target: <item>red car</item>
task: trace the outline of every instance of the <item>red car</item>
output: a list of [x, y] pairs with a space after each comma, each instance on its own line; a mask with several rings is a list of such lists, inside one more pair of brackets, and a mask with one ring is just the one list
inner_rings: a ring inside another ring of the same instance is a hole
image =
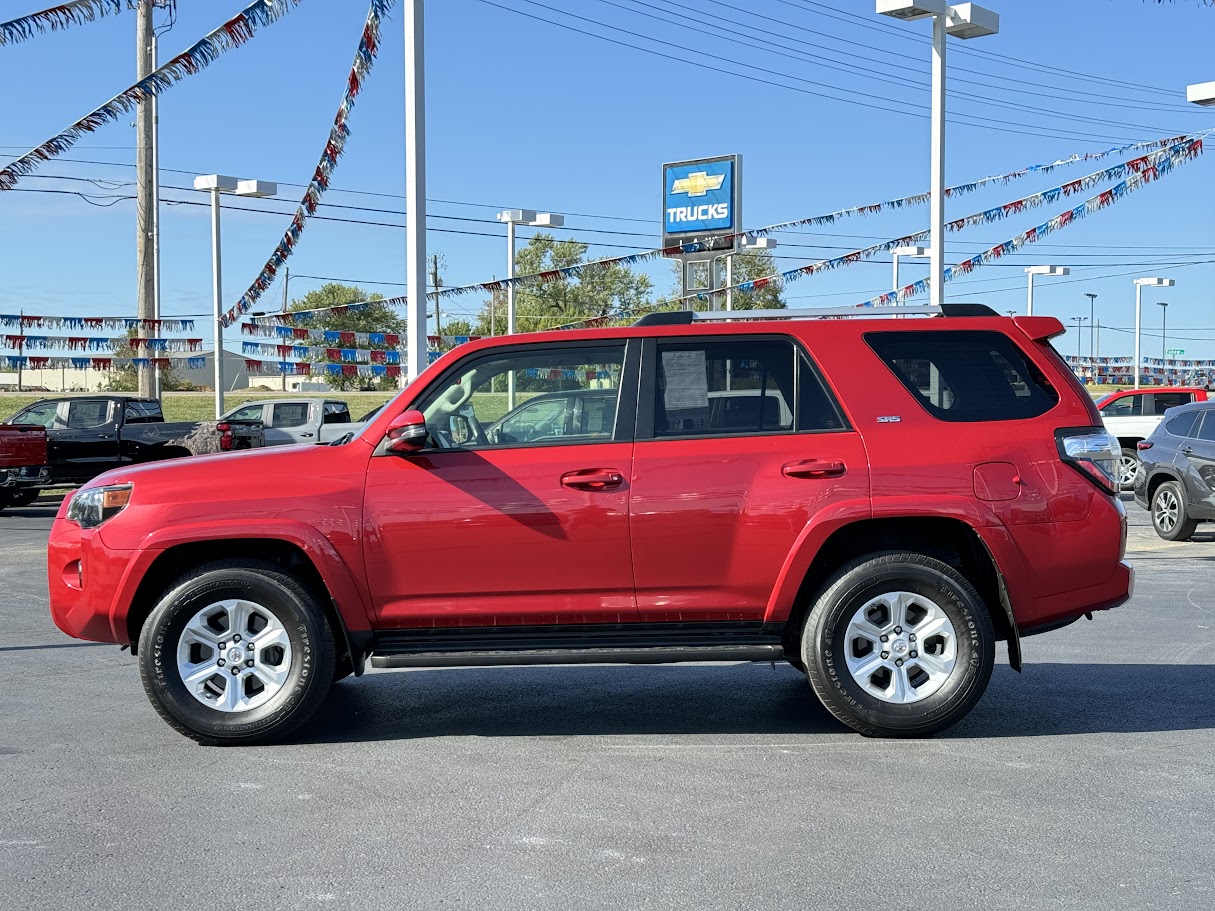
[[[528, 334], [469, 343], [441, 358], [344, 445], [281, 448], [112, 471], [64, 503], [50, 535], [50, 612], [69, 635], [132, 647], [151, 701], [168, 724], [199, 741], [223, 745], [282, 738], [316, 710], [334, 679], [373, 667], [786, 660], [806, 672], [815, 693], [837, 718], [866, 735], [923, 737], [969, 713], [986, 689], [999, 639], [1019, 670], [1022, 639], [1128, 600], [1134, 571], [1124, 560], [1126, 517], [1115, 494], [1118, 449], [1090, 399], [1048, 342], [1064, 329], [1053, 317], [1000, 318], [985, 306], [953, 305], [940, 310], [846, 311], [857, 319], [817, 319], [824, 311], [653, 314], [632, 327]], [[511, 433], [486, 432], [510, 412]]]

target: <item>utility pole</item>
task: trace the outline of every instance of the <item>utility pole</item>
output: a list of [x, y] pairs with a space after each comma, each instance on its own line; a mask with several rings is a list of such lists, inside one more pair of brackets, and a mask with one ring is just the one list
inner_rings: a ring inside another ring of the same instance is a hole
[[17, 351], [17, 392], [23, 392], [23, 366], [25, 355], [25, 351], [24, 347], [25, 337], [24, 311], [22, 309], [19, 316], [19, 341]]
[[440, 274], [440, 253], [431, 255], [430, 284], [434, 291], [434, 297], [436, 328], [435, 332], [437, 336], [441, 336], [441, 324], [440, 301], [438, 290], [442, 284], [442, 280]]
[[[136, 126], [137, 218], [137, 317], [142, 320], [156, 319], [155, 266], [155, 224], [153, 174], [153, 134], [154, 112], [151, 102], [143, 100], [138, 103]], [[153, 18], [154, 0], [139, 0], [137, 11], [137, 79], [141, 81], [153, 73]], [[154, 373], [149, 367], [138, 370], [139, 396], [150, 397], [155, 393]]]

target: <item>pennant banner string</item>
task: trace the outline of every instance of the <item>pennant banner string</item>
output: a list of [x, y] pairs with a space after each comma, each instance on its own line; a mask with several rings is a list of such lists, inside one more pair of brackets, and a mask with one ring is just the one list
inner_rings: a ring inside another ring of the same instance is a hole
[[203, 369], [206, 365], [206, 358], [199, 356], [180, 358], [161, 357], [151, 358], [84, 357], [26, 356], [0, 355], [0, 366], [7, 366], [10, 370], [23, 369], [41, 370], [46, 369], [93, 369], [102, 370], [157, 367], [163, 369], [185, 365], [186, 369]]
[[193, 331], [196, 322], [192, 319], [175, 319], [143, 320], [136, 318], [106, 317], [47, 316], [28, 314], [0, 314], [0, 328], [36, 328], [80, 330], [120, 329], [154, 333], [165, 332], [180, 332]]
[[277, 273], [291, 255], [298, 243], [308, 218], [315, 213], [322, 196], [329, 185], [333, 171], [350, 135], [348, 120], [357, 98], [374, 64], [379, 47], [381, 18], [392, 8], [396, 0], [372, 0], [348, 78], [345, 91], [328, 138], [313, 176], [294, 215], [288, 228], [267, 262], [244, 295], [221, 319], [224, 326], [230, 326], [241, 315], [249, 311], [272, 284]]
[[45, 10], [0, 23], [0, 46], [19, 43], [30, 39], [36, 33], [63, 30], [71, 26], [93, 21], [102, 16], [121, 12], [128, 7], [122, 0], [74, 0]]
[[159, 95], [185, 78], [202, 70], [221, 55], [244, 44], [252, 38], [259, 29], [275, 22], [299, 4], [302, 0], [257, 0], [237, 15], [153, 72], [91, 112], [60, 133], [0, 169], [0, 190], [12, 189], [22, 177], [34, 172], [43, 163], [70, 149], [85, 135], [135, 110], [139, 103]]

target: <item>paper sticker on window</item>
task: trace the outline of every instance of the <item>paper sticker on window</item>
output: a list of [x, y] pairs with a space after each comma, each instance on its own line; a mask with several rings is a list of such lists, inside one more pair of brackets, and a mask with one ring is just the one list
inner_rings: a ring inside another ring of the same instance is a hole
[[689, 351], [662, 351], [662, 364], [665, 381], [664, 396], [664, 405], [667, 412], [709, 408], [705, 351], [701, 350]]

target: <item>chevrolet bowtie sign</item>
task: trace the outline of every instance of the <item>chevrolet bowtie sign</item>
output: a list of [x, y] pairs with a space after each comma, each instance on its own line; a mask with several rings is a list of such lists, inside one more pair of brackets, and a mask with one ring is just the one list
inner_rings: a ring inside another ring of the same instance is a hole
[[710, 236], [733, 233], [736, 229], [736, 218], [738, 182], [738, 162], [736, 156], [724, 156], [719, 158], [694, 160], [664, 165], [663, 171], [664, 189], [663, 204], [664, 214], [664, 235], [672, 239]]

